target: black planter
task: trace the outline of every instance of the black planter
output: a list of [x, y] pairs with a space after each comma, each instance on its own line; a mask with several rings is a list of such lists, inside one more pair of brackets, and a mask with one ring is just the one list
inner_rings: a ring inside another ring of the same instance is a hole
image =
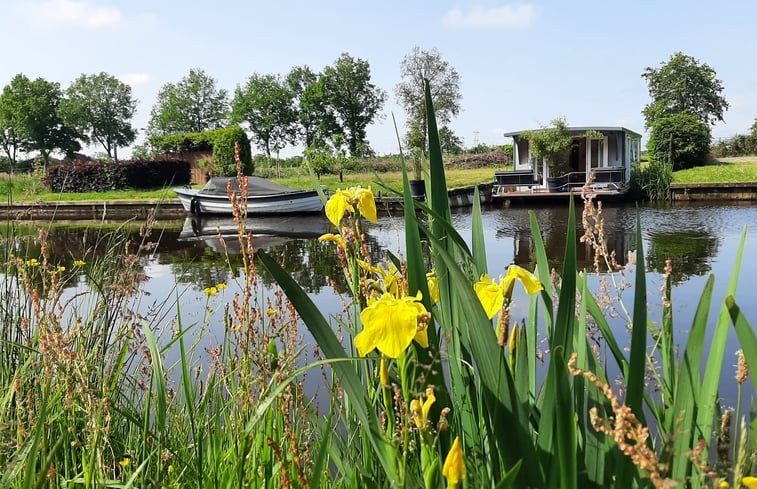
[[565, 190], [564, 185], [566, 183], [566, 179], [561, 176], [559, 177], [547, 177], [547, 188], [549, 192], [559, 192]]
[[422, 178], [421, 180], [411, 180], [409, 181], [411, 192], [412, 197], [417, 200], [425, 200], [426, 189], [425, 182]]

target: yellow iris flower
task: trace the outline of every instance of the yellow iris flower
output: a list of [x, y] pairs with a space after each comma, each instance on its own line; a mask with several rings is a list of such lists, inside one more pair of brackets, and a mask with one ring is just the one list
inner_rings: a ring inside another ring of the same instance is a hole
[[458, 486], [466, 474], [466, 469], [464, 464], [462, 448], [461, 447], [459, 437], [456, 437], [443, 465], [442, 472], [443, 475], [446, 479], [449, 488], [454, 488]]
[[416, 425], [421, 430], [426, 428], [431, 407], [436, 400], [433, 387], [426, 388], [426, 401], [423, 400], [423, 396], [419, 399], [412, 400], [410, 406], [410, 410], [413, 415], [413, 418]]
[[744, 477], [742, 480], [742, 484], [748, 488], [749, 489], [757, 489], [757, 477], [747, 476], [749, 477]]
[[340, 234], [327, 233], [319, 237], [319, 241], [322, 242], [329, 241], [333, 242], [342, 249], [346, 251], [346, 243], [344, 239]]
[[388, 292], [396, 297], [406, 295], [407, 291], [405, 286], [401, 291], [400, 287], [402, 276], [399, 270], [391, 263], [386, 271], [382, 266], [374, 266], [367, 262], [362, 260], [357, 260], [360, 267], [365, 270], [378, 276], [382, 283], [381, 290], [384, 292]]
[[356, 207], [360, 214], [370, 221], [377, 222], [377, 214], [374, 197], [371, 188], [363, 188], [359, 186], [346, 189], [339, 189], [330, 197], [325, 206], [325, 211], [328, 218], [335, 226], [339, 227], [342, 219], [347, 211], [354, 212]]
[[542, 285], [536, 277], [530, 272], [516, 265], [511, 265], [508, 269], [506, 277], [500, 276], [500, 283], [498, 284], [487, 275], [485, 273], [478, 282], [474, 286], [475, 291], [489, 319], [493, 318], [502, 307], [505, 299], [511, 297], [514, 284], [516, 280], [521, 282], [528, 294], [532, 294], [544, 289]]
[[438, 280], [434, 269], [426, 274], [427, 281], [429, 293], [431, 299], [434, 303], [438, 303], [439, 297]]
[[428, 313], [421, 302], [421, 293], [416, 296], [408, 296], [397, 299], [391, 294], [385, 293], [377, 300], [371, 301], [361, 314], [361, 321], [363, 325], [363, 330], [355, 336], [354, 342], [360, 356], [364, 356], [377, 347], [386, 357], [397, 358], [410, 344], [414, 340], [425, 348], [429, 347], [426, 326], [420, 319]]

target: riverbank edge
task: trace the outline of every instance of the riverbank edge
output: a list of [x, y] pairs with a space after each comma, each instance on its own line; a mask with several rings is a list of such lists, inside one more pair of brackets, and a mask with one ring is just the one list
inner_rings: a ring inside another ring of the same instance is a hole
[[[0, 204], [0, 218], [9, 218], [19, 220], [54, 219], [138, 219], [146, 218], [150, 215], [157, 219], [170, 219], [186, 217], [192, 215], [182, 207], [179, 198], [167, 198], [163, 199], [132, 199], [69, 201], [25, 201]], [[480, 185], [448, 189], [448, 194], [451, 207], [461, 207], [473, 205], [474, 189], [478, 186], [481, 204], [490, 203], [493, 182], [487, 182]], [[377, 211], [390, 214], [403, 211], [403, 199], [399, 197], [375, 197]]]
[[[169, 219], [185, 217], [190, 215], [182, 206], [178, 198], [164, 199], [132, 199], [69, 201], [25, 201], [0, 204], [0, 217], [22, 220], [47, 219], [133, 219], [146, 218], [151, 214], [158, 219]], [[674, 183], [670, 185], [672, 201], [757, 201], [757, 182], [740, 182], [736, 183]], [[472, 205], [475, 186], [464, 187], [449, 189], [448, 194], [451, 207], [463, 207]], [[384, 213], [394, 213], [401, 212], [403, 208], [403, 200], [399, 197], [376, 197], [377, 211]], [[492, 181], [478, 185], [481, 204], [491, 203]]]

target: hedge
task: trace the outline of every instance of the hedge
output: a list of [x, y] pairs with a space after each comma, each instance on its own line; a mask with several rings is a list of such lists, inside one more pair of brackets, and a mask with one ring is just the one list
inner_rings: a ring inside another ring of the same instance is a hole
[[71, 163], [62, 163], [49, 167], [44, 182], [53, 192], [92, 192], [131, 189], [147, 189], [160, 188], [170, 185], [185, 185], [191, 182], [190, 163], [183, 159], [164, 157], [158, 157], [152, 160], [122, 160], [117, 162], [87, 161], [78, 160]]

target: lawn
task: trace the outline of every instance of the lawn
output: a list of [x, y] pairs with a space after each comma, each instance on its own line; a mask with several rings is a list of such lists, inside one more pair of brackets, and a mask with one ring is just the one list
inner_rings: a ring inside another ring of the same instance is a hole
[[757, 182], [757, 156], [745, 158], [731, 158], [719, 160], [711, 164], [684, 170], [677, 171], [673, 173], [673, 179], [674, 183], [721, 183], [744, 182]]
[[[323, 175], [319, 180], [320, 184], [330, 191], [338, 189], [359, 185], [366, 187], [370, 186], [376, 191], [380, 190], [379, 180], [391, 188], [402, 189], [402, 172], [369, 173], [345, 173], [341, 182], [338, 175]], [[494, 171], [506, 168], [485, 167], [481, 168], [464, 169], [460, 168], [454, 169], [446, 169], [446, 179], [448, 188], [464, 187], [494, 181]], [[309, 174], [272, 180], [276, 182], [290, 187], [306, 189], [313, 188]]]

